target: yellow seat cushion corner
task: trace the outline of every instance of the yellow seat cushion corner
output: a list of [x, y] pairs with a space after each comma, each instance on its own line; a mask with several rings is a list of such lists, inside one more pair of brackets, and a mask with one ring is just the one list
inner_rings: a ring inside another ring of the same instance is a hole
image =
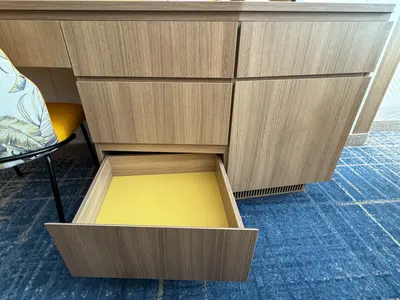
[[68, 138], [80, 125], [85, 119], [85, 117], [82, 105], [78, 104], [68, 103], [46, 103], [47, 108], [52, 122], [55, 133], [59, 142], [60, 142]]

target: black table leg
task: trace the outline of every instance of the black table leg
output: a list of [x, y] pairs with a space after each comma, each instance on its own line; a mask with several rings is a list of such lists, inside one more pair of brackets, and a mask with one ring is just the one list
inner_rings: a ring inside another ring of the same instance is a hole
[[100, 166], [98, 158], [92, 144], [90, 140], [86, 129], [83, 123], [81, 123], [80, 126], [81, 129], [87, 145], [89, 149], [91, 155], [97, 168]]
[[13, 167], [16, 173], [19, 177], [23, 176], [23, 174], [18, 166], [15, 166]]
[[55, 202], [59, 220], [61, 223], [65, 223], [65, 219], [62, 206], [60, 195], [54, 170], [52, 162], [52, 160], [49, 154], [45, 156], [45, 157], [47, 164], [50, 179]]

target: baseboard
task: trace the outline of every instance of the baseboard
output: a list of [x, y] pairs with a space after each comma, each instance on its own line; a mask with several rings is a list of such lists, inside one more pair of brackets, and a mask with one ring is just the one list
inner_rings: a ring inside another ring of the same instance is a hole
[[345, 147], [354, 146], [363, 146], [365, 143], [368, 137], [368, 133], [363, 133], [359, 134], [351, 134], [349, 135], [345, 144]]
[[371, 127], [370, 131], [400, 131], [400, 120], [384, 120], [380, 121], [374, 121]]

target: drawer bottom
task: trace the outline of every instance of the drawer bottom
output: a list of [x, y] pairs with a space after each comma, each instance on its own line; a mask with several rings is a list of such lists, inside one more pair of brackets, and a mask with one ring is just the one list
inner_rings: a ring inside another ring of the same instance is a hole
[[162, 226], [176, 226], [229, 228], [229, 227], [216, 177], [215, 172], [197, 172], [193, 173], [165, 174], [127, 176], [117, 176], [113, 177], [96, 221], [97, 224], [120, 224]]

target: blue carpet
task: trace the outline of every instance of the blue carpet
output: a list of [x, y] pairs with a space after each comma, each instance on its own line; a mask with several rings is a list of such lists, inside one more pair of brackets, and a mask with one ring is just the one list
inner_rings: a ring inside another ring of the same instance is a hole
[[[45, 167], [41, 161], [36, 161], [21, 167], [26, 176], [18, 178], [12, 170], [0, 170], [0, 299], [207, 299], [387, 299], [400, 297], [400, 133], [371, 133], [366, 146], [345, 148], [332, 181], [307, 185], [306, 192], [241, 201], [238, 205], [246, 227], [259, 228], [259, 235], [248, 283], [185, 281], [131, 280], [74, 278], [70, 275], [42, 224], [56, 220], [55, 208]], [[72, 219], [95, 173], [90, 157], [84, 156], [76, 158], [68, 157], [56, 159], [56, 171], [60, 180], [61, 192], [68, 220]]]

